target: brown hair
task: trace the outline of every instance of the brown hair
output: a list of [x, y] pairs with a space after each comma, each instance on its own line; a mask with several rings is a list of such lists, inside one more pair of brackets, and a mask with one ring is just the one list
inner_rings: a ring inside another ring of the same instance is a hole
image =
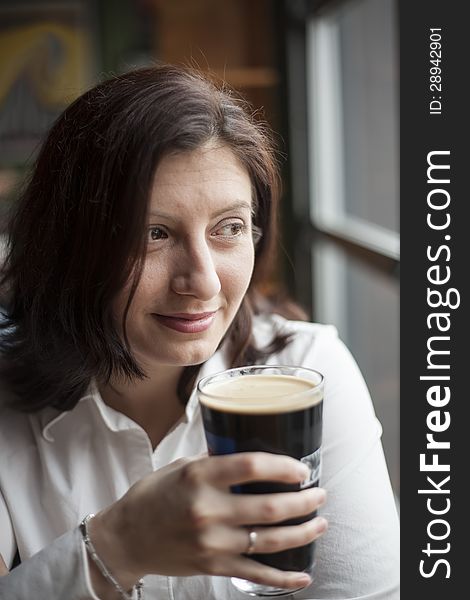
[[[145, 255], [144, 232], [150, 186], [158, 162], [167, 152], [193, 150], [211, 139], [220, 140], [230, 148], [245, 166], [252, 181], [254, 197], [253, 228], [262, 232], [255, 251], [255, 267], [249, 290], [228, 332], [231, 366], [257, 362], [287, 343], [287, 337], [276, 336], [269, 348], [255, 349], [251, 335], [253, 313], [257, 311], [256, 287], [268, 275], [276, 233], [279, 176], [269, 130], [253, 118], [242, 100], [224, 86], [216, 84], [196, 71], [170, 66], [160, 66], [133, 71], [101, 83], [73, 102], [56, 121], [41, 149], [28, 184], [17, 205], [10, 224], [8, 252], [1, 284], [6, 292], [7, 309], [0, 341], [2, 353], [0, 368], [4, 379], [16, 395], [15, 407], [25, 410], [35, 410], [48, 405], [67, 410], [74, 407], [93, 378], [106, 383], [113, 373], [129, 378], [145, 377], [133, 356], [125, 335], [123, 341], [118, 334], [111, 311], [112, 300], [130, 277], [132, 286], [123, 320], [124, 333], [127, 312], [138, 284]], [[177, 391], [184, 402], [199, 367], [186, 367]]]

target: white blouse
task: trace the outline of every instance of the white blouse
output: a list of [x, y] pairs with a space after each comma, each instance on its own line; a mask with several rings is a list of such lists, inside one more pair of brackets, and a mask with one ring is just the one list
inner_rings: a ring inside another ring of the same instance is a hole
[[[195, 393], [190, 398], [183, 417], [153, 451], [145, 431], [129, 418], [106, 405], [93, 386], [72, 411], [62, 412], [49, 408], [33, 414], [24, 414], [0, 407], [0, 552], [9, 566], [18, 548], [22, 563], [0, 580], [0, 599], [5, 600], [68, 600], [97, 599], [91, 588], [85, 550], [77, 526], [86, 514], [95, 513], [120, 498], [137, 480], [177, 459], [206, 451], [201, 415]], [[295, 595], [296, 599], [342, 599], [395, 600], [399, 599], [399, 529], [397, 513], [380, 441], [381, 427], [375, 416], [369, 394], [357, 366], [349, 352], [338, 338], [335, 327], [287, 320], [273, 316], [255, 318], [254, 333], [258, 345], [268, 343], [275, 330], [295, 333], [294, 340], [265, 363], [304, 366], [316, 369], [325, 375], [324, 421], [322, 453], [323, 459], [321, 484], [328, 492], [328, 502], [319, 512], [329, 520], [329, 530], [317, 541], [315, 578], [311, 585]], [[247, 600], [247, 596], [234, 589], [228, 578], [204, 576], [176, 577], [150, 575], [145, 578], [145, 600]], [[221, 348], [202, 368], [201, 376], [228, 368]]]

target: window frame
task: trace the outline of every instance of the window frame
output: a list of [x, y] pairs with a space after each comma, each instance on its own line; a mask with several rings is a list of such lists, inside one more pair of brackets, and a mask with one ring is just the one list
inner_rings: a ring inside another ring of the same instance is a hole
[[[289, 249], [297, 269], [292, 284], [297, 299], [315, 318], [317, 307], [312, 295], [313, 281], [316, 277], [311, 250], [319, 243], [331, 242], [360, 262], [399, 282], [400, 264], [399, 234], [375, 224], [337, 210], [336, 206], [325, 210], [316, 203], [311, 203], [310, 198], [327, 197], [339, 197], [317, 186], [333, 184], [334, 177], [311, 177], [312, 165], [316, 163], [316, 172], [322, 168], [318, 163], [320, 153], [315, 151], [315, 138], [312, 134], [313, 121], [308, 106], [315, 80], [312, 76], [312, 66], [308, 58], [312, 40], [310, 28], [316, 26], [325, 27], [324, 15], [332, 9], [351, 0], [299, 0], [295, 2], [285, 0], [284, 4], [286, 47], [286, 96], [288, 116], [290, 191], [293, 203], [286, 218], [297, 233]], [[330, 96], [330, 107], [339, 101], [333, 92]], [[324, 64], [322, 74], [315, 75], [322, 78], [328, 70]]]

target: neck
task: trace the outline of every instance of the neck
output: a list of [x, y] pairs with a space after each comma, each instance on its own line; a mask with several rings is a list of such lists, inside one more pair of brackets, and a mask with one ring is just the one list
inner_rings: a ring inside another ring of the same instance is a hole
[[102, 398], [106, 404], [131, 418], [145, 430], [154, 449], [184, 414], [184, 408], [177, 396], [177, 385], [183, 369], [179, 367], [163, 367], [158, 370], [147, 374], [147, 379], [130, 382], [114, 377], [107, 385], [99, 387]]

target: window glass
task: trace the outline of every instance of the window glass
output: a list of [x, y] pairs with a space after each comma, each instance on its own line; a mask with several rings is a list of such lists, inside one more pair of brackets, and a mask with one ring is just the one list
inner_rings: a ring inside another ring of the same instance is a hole
[[394, 67], [396, 62], [393, 0], [366, 0], [361, 2], [346, 3], [338, 15], [340, 49], [344, 143], [345, 203], [346, 212], [396, 231], [398, 230], [398, 145], [397, 110], [398, 84]]
[[382, 424], [384, 431], [382, 440], [395, 492], [399, 493], [399, 286], [397, 281], [376, 271], [348, 255], [335, 245], [330, 243], [315, 244], [313, 255], [314, 272], [318, 283], [314, 285], [315, 312], [319, 321], [333, 324], [337, 326], [340, 336], [353, 353], [368, 385], [377, 415]]
[[320, 227], [325, 217], [329, 224], [348, 216], [397, 232], [399, 228], [398, 149], [398, 66], [396, 17], [394, 0], [352, 0], [333, 7], [322, 16], [313, 18], [309, 28], [309, 65], [313, 147], [313, 153], [316, 157], [313, 169], [315, 177], [319, 178], [312, 199]]

